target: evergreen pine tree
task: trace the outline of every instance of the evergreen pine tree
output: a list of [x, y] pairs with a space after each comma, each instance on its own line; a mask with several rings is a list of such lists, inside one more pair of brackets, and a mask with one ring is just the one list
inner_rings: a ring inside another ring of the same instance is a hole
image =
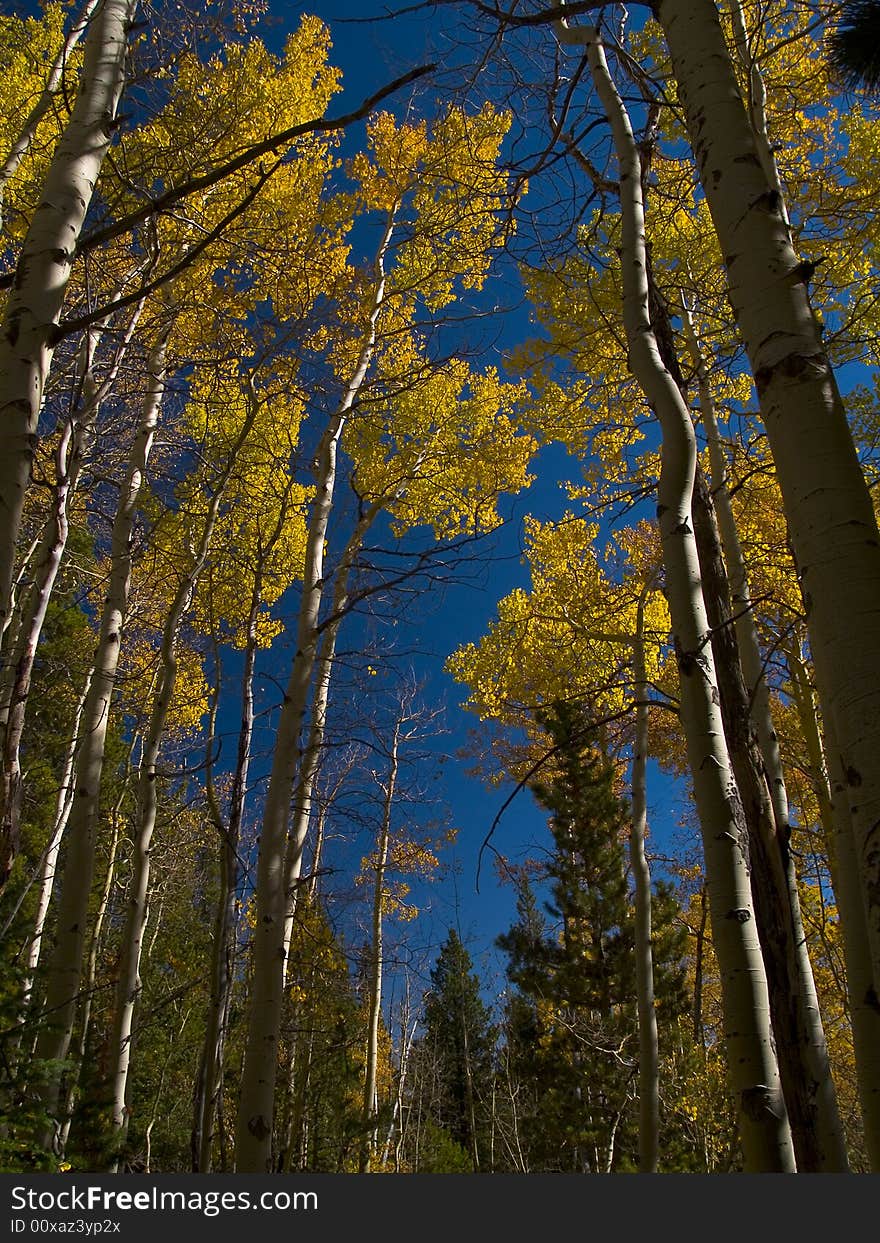
[[491, 1165], [489, 1132], [491, 1117], [494, 1033], [488, 1008], [481, 999], [479, 981], [473, 970], [472, 959], [453, 928], [442, 947], [431, 976], [431, 987], [424, 1000], [424, 1033], [421, 1054], [433, 1062], [435, 1079], [433, 1120], [470, 1157], [473, 1172], [489, 1172]]
[[[527, 883], [520, 890], [517, 924], [497, 941], [508, 956], [508, 977], [517, 990], [507, 1004], [507, 1047], [523, 1086], [521, 1128], [530, 1171], [599, 1172], [637, 1168], [638, 1141], [635, 1099], [638, 1062], [638, 1036], [635, 1000], [634, 933], [624, 843], [628, 827], [628, 805], [616, 794], [614, 766], [607, 757], [590, 745], [593, 737], [581, 710], [559, 703], [540, 719], [553, 744], [553, 774], [532, 786], [536, 798], [549, 813], [554, 850], [544, 872], [551, 890], [545, 920]], [[684, 1003], [680, 966], [681, 934], [674, 930], [668, 902], [661, 902], [662, 916], [654, 923], [659, 1007], [678, 1014]]]

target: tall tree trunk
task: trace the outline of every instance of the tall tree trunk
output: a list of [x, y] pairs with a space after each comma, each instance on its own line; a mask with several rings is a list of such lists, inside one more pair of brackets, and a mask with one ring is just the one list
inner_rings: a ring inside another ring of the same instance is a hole
[[644, 215], [639, 154], [626, 110], [610, 75], [596, 30], [584, 26], [571, 30], [559, 23], [560, 38], [585, 45], [597, 90], [609, 120], [621, 170], [623, 311], [631, 368], [660, 422], [663, 436], [662, 464], [658, 490], [658, 513], [681, 690], [681, 708], [696, 803], [700, 817], [714, 942], [722, 978], [725, 1038], [730, 1075], [737, 1102], [744, 1161], [749, 1171], [794, 1171], [791, 1138], [772, 1041], [766, 980], [755, 924], [749, 881], [747, 833], [741, 804], [725, 743], [691, 512], [697, 449], [690, 414], [672, 377], [662, 363], [650, 318]]
[[369, 1169], [371, 1156], [375, 1156], [377, 1143], [376, 1114], [378, 1039], [381, 1010], [384, 957], [383, 952], [383, 915], [385, 879], [390, 840], [392, 812], [398, 774], [400, 734], [403, 720], [402, 714], [395, 722], [389, 756], [389, 770], [384, 792], [383, 815], [376, 845], [372, 919], [372, 930], [364, 1091], [363, 1098], [363, 1119], [365, 1130], [359, 1161], [359, 1173], [366, 1173]]
[[[872, 1171], [880, 1173], [880, 1007], [875, 989], [856, 854], [850, 818], [845, 776], [840, 767], [839, 750], [834, 739], [833, 724], [823, 715], [826, 742], [822, 752], [827, 763], [834, 833], [835, 895], [843, 937], [850, 1019], [852, 1027], [858, 1089], [866, 1147]], [[808, 682], [806, 669], [792, 651], [788, 651], [789, 667], [803, 694]], [[802, 698], [798, 706], [807, 707]], [[822, 704], [821, 685], [818, 698]]]
[[34, 921], [34, 929], [29, 943], [27, 962], [28, 966], [24, 989], [24, 1007], [28, 1005], [35, 974], [40, 960], [43, 935], [53, 892], [62, 837], [68, 821], [73, 802], [72, 779], [81, 739], [81, 721], [92, 678], [93, 670], [87, 674], [76, 710], [56, 803], [53, 826], [40, 869], [36, 911]]
[[55, 455], [55, 485], [51, 509], [35, 554], [33, 580], [7, 637], [10, 658], [0, 677], [0, 837], [8, 843], [13, 856], [18, 850], [20, 835], [21, 781], [20, 750], [35, 659], [51, 596], [67, 545], [70, 508], [76, 491], [101, 401], [113, 384], [143, 306], [136, 309], [107, 378], [99, 385], [95, 379], [93, 370], [95, 350], [101, 334], [95, 329], [87, 333], [83, 342], [79, 384], [82, 400], [80, 408], [71, 412], [61, 433]]
[[[683, 309], [685, 329], [699, 381], [701, 406], [709, 440], [719, 518], [702, 471], [697, 467], [693, 501], [694, 523], [726, 738], [743, 804], [750, 841], [752, 891], [768, 982], [773, 1031], [798, 1168], [802, 1172], [845, 1172], [848, 1168], [845, 1143], [801, 916], [797, 877], [791, 850], [787, 795], [742, 554], [726, 486], [726, 469], [719, 441], [713, 401], [687, 308]], [[663, 340], [672, 340], [668, 311], [659, 291], [654, 290], [654, 314], [664, 322]], [[684, 395], [685, 391], [677, 357], [664, 359]], [[744, 650], [754, 689], [744, 684], [741, 657]], [[729, 565], [735, 574], [736, 612], [732, 609]]]
[[206, 785], [210, 813], [220, 840], [220, 884], [212, 945], [211, 987], [205, 1033], [196, 1091], [193, 1140], [193, 1166], [199, 1173], [211, 1172], [215, 1120], [222, 1090], [224, 1055], [233, 984], [236, 943], [235, 905], [239, 874], [239, 850], [250, 764], [254, 722], [253, 683], [258, 645], [258, 619], [263, 596], [263, 579], [266, 560], [281, 536], [288, 514], [289, 486], [279, 509], [278, 520], [265, 545], [257, 550], [251, 598], [246, 626], [244, 661], [241, 684], [241, 716], [236, 761], [230, 796], [228, 823], [224, 824], [213, 782], [213, 730], [219, 693], [219, 658], [217, 663], [218, 685], [211, 717], [211, 737], [207, 740]]
[[[127, 791], [124, 785], [112, 814], [112, 826], [107, 868], [92, 930], [83, 983], [83, 1003], [81, 1008], [79, 1037], [76, 1045], [75, 1064], [69, 1078], [60, 1111], [60, 1124], [57, 1143], [59, 1154], [63, 1154], [67, 1144], [79, 1093], [80, 1083], [88, 1045], [98, 960], [102, 942], [102, 936], [116, 873], [116, 858], [120, 834], [120, 816], [121, 804]], [[129, 754], [129, 761], [134, 746]]]
[[279, 717], [269, 788], [265, 801], [258, 856], [256, 924], [253, 943], [253, 979], [248, 1032], [236, 1136], [236, 1169], [240, 1172], [265, 1173], [271, 1171], [274, 1100], [285, 968], [284, 941], [287, 872], [286, 853], [291, 792], [300, 763], [300, 741], [318, 645], [318, 622], [323, 592], [324, 550], [336, 479], [337, 452], [345, 422], [366, 377], [375, 349], [378, 319], [385, 301], [385, 260], [393, 229], [393, 219], [389, 219], [381, 239], [374, 266], [375, 283], [361, 351], [342, 399], [322, 436], [317, 455], [317, 491], [310, 518], [302, 595], [297, 632], [297, 651]]
[[66, 128], [53, 154], [39, 203], [20, 251], [14, 284], [4, 314], [0, 340], [0, 507], [4, 517], [0, 533], [0, 625], [8, 615], [16, 544], [32, 463], [43, 392], [55, 346], [53, 330], [62, 306], [77, 245], [98, 177], [115, 128], [117, 108], [124, 83], [127, 37], [138, 0], [101, 0], [89, 23], [76, 99]]
[[[165, 384], [165, 340], [161, 340], [150, 356], [149, 379], [139, 429], [131, 450], [125, 481], [121, 490], [111, 538], [111, 565], [91, 685], [82, 716], [82, 742], [74, 779], [74, 800], [70, 816], [66, 862], [59, 902], [54, 949], [48, 971], [44, 1019], [36, 1055], [57, 1065], [66, 1058], [73, 1028], [81, 976], [89, 897], [93, 878], [104, 750], [119, 657], [123, 622], [128, 602], [131, 575], [132, 539], [137, 503], [158, 421]], [[53, 1118], [58, 1106], [59, 1072], [53, 1069], [48, 1075], [43, 1097], [48, 1114]]]
[[198, 544], [191, 563], [182, 575], [163, 627], [158, 684], [145, 737], [138, 780], [136, 823], [133, 830], [132, 853], [132, 876], [122, 943], [111, 1046], [112, 1126], [115, 1133], [112, 1167], [116, 1169], [119, 1150], [127, 1127], [129, 1113], [126, 1100], [135, 1008], [140, 991], [140, 960], [148, 910], [152, 843], [158, 811], [158, 757], [177, 678], [177, 646], [181, 627], [207, 560], [226, 485], [237, 464], [237, 458], [249, 435], [259, 408], [252, 381], [249, 381], [247, 413], [235, 442], [229, 447], [224, 468], [214, 482]]
[[775, 188], [770, 185], [735, 78], [715, 4], [708, 0], [658, 0], [655, 11], [665, 33], [700, 176], [727, 268], [730, 299], [748, 353], [777, 473], [803, 593], [813, 655], [837, 740], [848, 793], [872, 955], [875, 993], [880, 994], [880, 538], [870, 497], [857, 458], [838, 389], [808, 297], [810, 270], [794, 252]]
[[2, 226], [6, 188], [16, 173], [35, 136], [38, 126], [52, 105], [54, 97], [62, 83], [63, 76], [71, 55], [86, 29], [99, 0], [87, 0], [80, 14], [63, 42], [62, 46], [49, 68], [44, 87], [38, 96], [0, 167], [0, 226]]
[[703, 475], [698, 469], [693, 505], [694, 521], [725, 733], [748, 827], [753, 901], [768, 983], [773, 1033], [799, 1172], [846, 1172], [848, 1168], [845, 1144], [801, 915], [789, 835], [778, 832], [755, 730], [750, 717], [750, 699], [743, 681], [725, 571], [711, 500]]
[[325, 737], [327, 709], [338, 634], [347, 609], [350, 577], [365, 535], [382, 508], [382, 501], [371, 503], [360, 517], [347, 543], [335, 572], [332, 603], [320, 641], [314, 673], [314, 686], [307, 739], [301, 755], [293, 799], [293, 813], [286, 853], [285, 870], [286, 908], [283, 937], [284, 958], [287, 962], [301, 877], [303, 851], [312, 815], [313, 797]]
[[639, 1100], [639, 1173], [657, 1173], [659, 1152], [659, 1059], [658, 1036], [654, 997], [654, 979], [652, 945], [651, 878], [645, 847], [647, 828], [647, 760], [649, 740], [648, 684], [645, 663], [644, 636], [644, 612], [647, 586], [640, 595], [637, 607], [637, 623], [633, 654], [634, 693], [636, 701], [636, 723], [632, 765], [632, 820], [630, 838], [630, 858], [635, 886], [635, 965], [639, 1036], [638, 1094]]

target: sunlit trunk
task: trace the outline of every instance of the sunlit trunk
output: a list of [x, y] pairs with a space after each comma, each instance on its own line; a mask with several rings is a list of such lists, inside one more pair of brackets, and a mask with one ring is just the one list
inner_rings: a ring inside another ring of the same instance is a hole
[[124, 85], [127, 38], [137, 5], [135, 0], [101, 0], [91, 18], [84, 42], [83, 64], [69, 121], [53, 155], [41, 195], [19, 255], [15, 277], [0, 331], [0, 508], [4, 519], [0, 528], [0, 624], [8, 615], [16, 544], [33, 458], [43, 393], [55, 346], [53, 331], [62, 306], [76, 250], [98, 177], [114, 132], [118, 102]]
[[[43, 1023], [36, 1056], [59, 1065], [66, 1058], [71, 1039], [83, 966], [83, 950], [94, 865], [104, 751], [119, 658], [123, 623], [129, 597], [133, 532], [137, 504], [155, 433], [165, 386], [165, 340], [151, 354], [148, 387], [139, 428], [130, 454], [126, 477], [120, 495], [111, 538], [111, 564], [91, 685], [82, 714], [82, 741], [74, 775], [74, 799], [70, 815], [65, 871], [60, 895], [54, 947], [48, 971]], [[59, 1072], [53, 1069], [48, 1076], [43, 1098], [49, 1117], [55, 1116], [58, 1100]]]
[[597, 32], [584, 26], [571, 31], [559, 24], [561, 38], [585, 44], [596, 88], [610, 123], [619, 163], [622, 237], [623, 312], [631, 369], [660, 423], [663, 437], [662, 464], [658, 490], [658, 514], [681, 691], [681, 710], [696, 804], [700, 819], [714, 943], [722, 978], [725, 1039], [731, 1083], [736, 1096], [745, 1166], [750, 1171], [793, 1171], [794, 1156], [772, 1039], [766, 981], [750, 892], [747, 833], [739, 795], [726, 748], [691, 512], [697, 447], [690, 415], [677, 386], [661, 360], [650, 317], [640, 159], [627, 112], [610, 76]]
[[317, 489], [310, 517], [302, 595], [297, 632], [297, 651], [278, 720], [271, 775], [264, 807], [257, 868], [256, 921], [253, 943], [253, 977], [246, 1048], [236, 1136], [236, 1169], [240, 1172], [265, 1173], [271, 1171], [274, 1101], [285, 967], [284, 952], [287, 874], [287, 842], [291, 793], [301, 762], [300, 743], [319, 640], [319, 616], [323, 593], [325, 543], [335, 486], [339, 443], [345, 422], [367, 375], [375, 347], [378, 319], [385, 300], [385, 259], [394, 224], [389, 219], [378, 249], [374, 267], [375, 280], [363, 345], [344, 394], [320, 441], [316, 461]]

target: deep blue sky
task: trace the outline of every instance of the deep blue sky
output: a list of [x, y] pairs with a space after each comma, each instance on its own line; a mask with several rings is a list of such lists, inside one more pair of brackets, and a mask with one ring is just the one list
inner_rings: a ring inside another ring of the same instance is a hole
[[[413, 660], [419, 676], [426, 679], [425, 700], [447, 705], [446, 734], [431, 744], [444, 758], [435, 808], [426, 804], [425, 814], [431, 817], [445, 798], [451, 823], [459, 829], [457, 844], [444, 854], [453, 871], [444, 881], [418, 891], [431, 908], [418, 927], [408, 926], [419, 943], [438, 945], [454, 922], [474, 957], [488, 963], [494, 939], [511, 924], [514, 914], [514, 896], [509, 886], [498, 885], [490, 852], [485, 855], [476, 892], [479, 847], [512, 786], [491, 790], [468, 773], [469, 762], [458, 754], [467, 745], [469, 731], [480, 727], [476, 718], [459, 707], [466, 695], [442, 670], [444, 659], [461, 643], [478, 640], [495, 614], [497, 601], [516, 586], [528, 587], [528, 574], [521, 561], [522, 519], [527, 512], [546, 520], [560, 517], [567, 506], [564, 480], [579, 480], [579, 464], [556, 445], [542, 449], [531, 468], [537, 479], [528, 491], [504, 504], [505, 524], [491, 539], [492, 555], [475, 584], [446, 586], [440, 598], [415, 609], [411, 627], [401, 616], [398, 640], [422, 653]], [[308, 5], [280, 3], [272, 4], [269, 44], [278, 49], [303, 12], [315, 13], [330, 25], [333, 43], [332, 60], [343, 72], [343, 90], [331, 107], [332, 114], [347, 112], [388, 81], [425, 61], [438, 61], [446, 70], [461, 54], [457, 13], [445, 8], [386, 21], [353, 23], [343, 20], [383, 12], [385, 5], [346, 0]], [[492, 840], [503, 854], [516, 858], [535, 842], [548, 842], [546, 819], [525, 791], [509, 807]], [[664, 849], [677, 820], [674, 786], [654, 770], [651, 791], [653, 840]], [[522, 303], [495, 324], [484, 364], [498, 364], [505, 350], [535, 332]], [[515, 303], [517, 278], [509, 263], [499, 276], [501, 294], [489, 292], [489, 302]], [[359, 127], [345, 139], [342, 150], [353, 149], [364, 131]], [[354, 855], [364, 854], [368, 844], [365, 837], [354, 846]]]

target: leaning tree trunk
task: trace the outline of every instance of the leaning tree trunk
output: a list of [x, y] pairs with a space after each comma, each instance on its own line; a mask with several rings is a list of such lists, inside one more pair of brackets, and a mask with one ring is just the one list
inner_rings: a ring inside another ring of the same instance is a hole
[[276, 524], [265, 545], [257, 550], [250, 604], [245, 630], [244, 666], [241, 681], [241, 716], [236, 761], [230, 794], [228, 821], [224, 824], [213, 782], [213, 737], [219, 693], [219, 657], [217, 662], [218, 686], [212, 711], [210, 736], [207, 741], [206, 786], [210, 813], [220, 840], [220, 883], [212, 946], [211, 984], [205, 1035], [196, 1087], [192, 1144], [193, 1167], [199, 1173], [211, 1172], [215, 1119], [218, 1114], [223, 1084], [223, 1068], [234, 977], [236, 950], [236, 899], [240, 871], [239, 854], [254, 727], [254, 677], [258, 645], [258, 619], [263, 597], [263, 582], [266, 560], [280, 539], [288, 513], [290, 490], [288, 485], [280, 507]]
[[94, 865], [104, 751], [119, 658], [123, 622], [128, 602], [131, 575], [132, 541], [137, 502], [155, 434], [165, 385], [165, 339], [151, 353], [148, 386], [138, 433], [133, 444], [114, 522], [111, 540], [111, 566], [91, 684], [82, 716], [82, 741], [74, 778], [74, 800], [70, 816], [66, 862], [57, 916], [55, 942], [48, 973], [43, 1024], [35, 1055], [54, 1064], [48, 1075], [42, 1099], [51, 1118], [56, 1114], [60, 1081], [58, 1066], [66, 1058], [72, 1033], [83, 966], [83, 950]]
[[347, 543], [335, 572], [331, 610], [320, 639], [314, 675], [314, 687], [307, 740], [301, 756], [293, 800], [293, 811], [285, 863], [285, 887], [286, 907], [283, 937], [283, 948], [285, 963], [288, 957], [301, 881], [303, 852], [312, 814], [313, 796], [324, 743], [328, 702], [339, 630], [348, 607], [349, 580], [364, 537], [382, 508], [382, 501], [370, 504], [359, 519]]
[[26, 489], [29, 481], [43, 393], [55, 346], [53, 330], [61, 310], [77, 246], [98, 177], [115, 128], [118, 102], [124, 85], [127, 38], [138, 0], [102, 0], [91, 18], [85, 40], [83, 63], [71, 116], [52, 157], [43, 190], [19, 255], [14, 283], [0, 329], [0, 509], [4, 514], [0, 537], [0, 626], [8, 615], [16, 545]]
[[279, 716], [270, 782], [265, 801], [258, 856], [252, 993], [236, 1135], [236, 1169], [240, 1172], [266, 1173], [271, 1171], [275, 1087], [285, 971], [284, 936], [286, 905], [286, 850], [291, 792], [300, 762], [299, 747], [319, 638], [319, 616], [323, 593], [324, 550], [336, 479], [337, 452], [344, 425], [364, 381], [374, 353], [379, 315], [385, 303], [385, 259], [394, 226], [389, 218], [375, 260], [375, 282], [365, 339], [352, 375], [342, 399], [322, 437], [317, 454], [317, 490], [309, 525], [302, 596], [297, 629], [297, 652]]
[[631, 369], [661, 424], [663, 438], [661, 471], [658, 489], [658, 513], [681, 690], [681, 708], [696, 803], [701, 824], [714, 944], [721, 972], [725, 1038], [731, 1084], [735, 1092], [744, 1160], [749, 1171], [794, 1171], [793, 1150], [773, 1045], [765, 973], [756, 929], [749, 882], [747, 833], [741, 804], [725, 743], [691, 513], [697, 449], [690, 415], [675, 381], [663, 365], [651, 324], [640, 159], [627, 112], [613, 82], [595, 29], [582, 27], [571, 30], [559, 23], [560, 38], [585, 44], [596, 89], [609, 119], [620, 168], [622, 243], [623, 312]]
[[[692, 505], [694, 526], [726, 739], [749, 833], [752, 893], [768, 983], [773, 1032], [798, 1168], [802, 1172], [846, 1172], [846, 1149], [801, 915], [794, 861], [789, 845], [790, 831], [784, 781], [739, 541], [725, 485], [711, 395], [692, 333], [690, 344], [700, 382], [700, 397], [709, 435], [714, 473], [722, 481], [716, 493], [727, 534], [725, 546], [736, 571], [738, 617], [732, 613], [730, 588], [713, 501], [701, 469], [697, 466]], [[648, 270], [653, 317], [664, 326], [660, 343], [672, 341], [671, 323], [666, 305]], [[684, 396], [685, 388], [675, 350], [661, 344], [664, 362]], [[744, 685], [739, 636], [746, 643], [749, 666], [758, 683], [752, 696]], [[760, 746], [756, 716], [761, 718], [764, 747]], [[685, 308], [686, 333], [690, 322]]]
[[838, 389], [807, 294], [812, 268], [794, 253], [776, 188], [770, 184], [736, 80], [717, 11], [711, 0], [659, 0], [654, 11], [664, 30], [701, 180], [727, 268], [730, 299], [751, 362], [761, 410], [775, 464], [803, 594], [814, 659], [837, 740], [849, 800], [872, 956], [875, 993], [880, 994], [880, 538], [871, 499], [857, 458]]

